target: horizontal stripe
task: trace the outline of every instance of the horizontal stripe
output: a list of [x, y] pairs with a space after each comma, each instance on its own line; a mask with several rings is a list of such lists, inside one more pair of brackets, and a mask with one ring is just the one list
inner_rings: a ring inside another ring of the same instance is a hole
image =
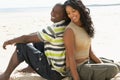
[[59, 59], [63, 61], [65, 58], [65, 56], [63, 56], [60, 58], [55, 56], [53, 57], [54, 56], [50, 56], [46, 58], [50, 59], [48, 58], [52, 58], [54, 59], [50, 61], [58, 60], [56, 62], [56, 63], [59, 62]]
[[64, 61], [65, 64], [65, 57], [62, 58], [58, 59], [59, 58], [54, 59], [56, 58], [48, 58], [48, 59], [53, 61], [60, 62]]
[[62, 74], [60, 75], [64, 75], [61, 73], [65, 73], [65, 67], [59, 68], [56, 67], [52, 68], [52, 70], [56, 70], [58, 72]]
[[47, 34], [41, 32], [40, 34], [43, 40], [49, 42], [51, 42], [54, 38], [54, 37]]
[[66, 49], [64, 48], [55, 48], [51, 47], [53, 48], [49, 47], [47, 47], [43, 50], [47, 51], [45, 50], [56, 51], [62, 51]]
[[48, 43], [52, 44], [51, 45], [61, 46], [65, 45], [63, 43], [63, 40], [55, 40]]
[[48, 35], [44, 33], [41, 33], [41, 36], [43, 40], [49, 42], [53, 44], [59, 44], [63, 43], [63, 37], [54, 38], [53, 36]]
[[65, 22], [64, 23], [56, 25], [56, 27], [62, 26], [60, 27], [66, 27], [64, 26], [68, 24]]
[[65, 61], [57, 62], [56, 64], [56, 61], [52, 61], [52, 64], [56, 67], [61, 67], [65, 66]]
[[65, 63], [61, 64], [57, 64], [59, 63], [55, 64], [57, 63], [53, 64], [58, 67], [66, 66], [65, 65]]
[[[65, 27], [67, 26], [59, 26], [64, 23], [58, 23], [60, 24], [55, 24], [51, 27], [52, 26], [48, 27], [41, 32], [39, 34], [39, 38], [41, 39], [45, 42], [44, 46], [45, 44], [44, 48], [45, 46], [44, 51], [45, 49], [45, 55], [47, 56], [48, 60], [52, 66], [52, 70], [53, 69], [61, 73], [64, 72], [65, 68], [65, 57], [66, 59], [65, 54], [65, 48], [63, 38], [63, 34], [65, 30]], [[57, 28], [56, 25], [59, 25]]]
[[56, 48], [60, 48], [64, 47], [64, 43], [56, 44], [58, 43], [54, 44], [53, 44], [49, 42], [45, 42], [45, 47], [51, 47]]
[[56, 66], [55, 66], [51, 69], [54, 70], [55, 70], [61, 73], [64, 73], [65, 71], [65, 66], [60, 67]]
[[53, 53], [52, 51], [52, 53], [47, 51], [45, 51], [45, 55], [48, 57], [54, 57], [52, 58], [57, 57], [58, 57], [59, 60], [60, 57], [64, 57], [65, 56], [65, 52], [58, 54], [58, 52]]
[[56, 37], [60, 37], [58, 36], [63, 37], [63, 35], [65, 28], [61, 27], [63, 28], [59, 27], [61, 28], [57, 27], [56, 29], [56, 27], [52, 28], [53, 27], [48, 27], [49, 32], [51, 32], [51, 34], [52, 34]]
[[42, 33], [49, 35], [48, 36], [54, 37], [54, 35], [53, 34], [49, 32], [44, 29], [43, 28]]
[[65, 59], [65, 56], [62, 56], [58, 57], [60, 56], [55, 56], [51, 54], [47, 55], [48, 54], [44, 54], [48, 57], [47, 58], [51, 60], [52, 57], [53, 61], [55, 61], [56, 59], [57, 62], [62, 61]]
[[52, 44], [48, 42], [45, 42], [45, 47], [49, 47], [58, 48], [63, 48], [64, 46], [64, 44], [63, 43], [59, 44]]
[[63, 32], [59, 32], [61, 33], [56, 33], [56, 36], [59, 37], [63, 37]]
[[53, 66], [59, 69], [59, 68], [64, 67], [65, 67], [65, 63], [59, 64], [54, 63], [54, 60], [52, 63]]
[[60, 28], [57, 27], [55, 28], [54, 29], [55, 33], [62, 32], [64, 32], [65, 28], [63, 27], [58, 27]]

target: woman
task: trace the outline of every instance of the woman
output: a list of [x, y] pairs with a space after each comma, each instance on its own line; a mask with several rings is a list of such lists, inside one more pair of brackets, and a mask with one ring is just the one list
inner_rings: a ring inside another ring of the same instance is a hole
[[[118, 70], [116, 66], [117, 65], [109, 64], [101, 64], [102, 62], [93, 52], [91, 46], [91, 39], [94, 35], [94, 30], [92, 21], [90, 16], [89, 9], [85, 7], [83, 3], [79, 0], [67, 0], [64, 4], [66, 11], [67, 14], [71, 21], [70, 23], [67, 27], [64, 34], [64, 41], [66, 49], [66, 59], [67, 69], [70, 70], [72, 76], [74, 80], [107, 80], [106, 79], [108, 80], [116, 74]], [[104, 76], [101, 74], [105, 73], [103, 72], [109, 69], [111, 69], [111, 73], [108, 75], [103, 79]], [[88, 63], [90, 61], [92, 61], [94, 63], [101, 63], [99, 64], [90, 64], [88, 65], [84, 63]], [[101, 72], [97, 72], [97, 70], [99, 71]], [[104, 68], [101, 68], [102, 67]]]

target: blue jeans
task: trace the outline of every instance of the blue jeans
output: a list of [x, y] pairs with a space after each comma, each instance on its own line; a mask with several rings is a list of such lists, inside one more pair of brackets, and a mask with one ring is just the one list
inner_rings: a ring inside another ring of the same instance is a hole
[[17, 50], [18, 60], [21, 62], [26, 61], [24, 62], [28, 63], [28, 65], [32, 67], [39, 75], [48, 80], [61, 80], [63, 77], [56, 71], [51, 69], [51, 65], [49, 65], [49, 64], [46, 57], [44, 53], [37, 49], [37, 48], [41, 48], [39, 46], [41, 45], [37, 45], [37, 47], [34, 46], [29, 44], [16, 44]]

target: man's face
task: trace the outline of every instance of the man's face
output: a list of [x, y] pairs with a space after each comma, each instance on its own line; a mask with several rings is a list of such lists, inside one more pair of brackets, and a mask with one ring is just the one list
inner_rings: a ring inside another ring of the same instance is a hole
[[64, 11], [62, 6], [58, 5], [55, 5], [52, 10], [51, 13], [51, 21], [55, 23], [56, 22], [58, 22], [64, 19], [64, 12], [62, 11]]

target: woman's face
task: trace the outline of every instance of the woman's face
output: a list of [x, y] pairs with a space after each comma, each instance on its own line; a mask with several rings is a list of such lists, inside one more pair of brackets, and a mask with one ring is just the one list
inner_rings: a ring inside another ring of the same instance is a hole
[[68, 5], [67, 7], [66, 5], [66, 11], [68, 16], [71, 20], [73, 22], [78, 25], [80, 25], [80, 15], [79, 11], [75, 9]]

